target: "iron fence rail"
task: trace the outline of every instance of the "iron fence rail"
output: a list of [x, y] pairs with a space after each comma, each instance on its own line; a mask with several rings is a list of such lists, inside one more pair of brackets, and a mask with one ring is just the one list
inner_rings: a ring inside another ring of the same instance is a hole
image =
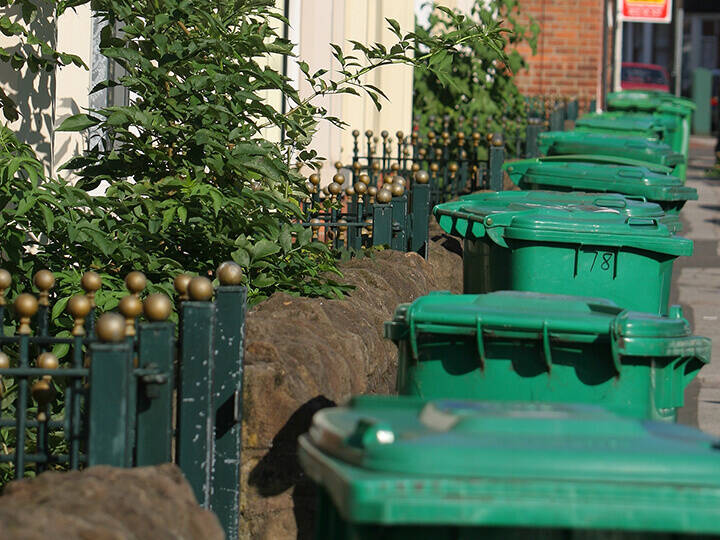
[[[104, 313], [96, 319], [95, 292], [101, 287], [99, 276], [89, 271], [83, 278], [84, 295], [73, 296], [66, 305], [73, 320], [72, 337], [49, 336], [50, 292], [55, 282], [47, 270], [34, 280], [40, 291], [38, 296], [24, 292], [15, 299], [13, 306], [18, 325], [14, 335], [5, 335], [0, 324], [0, 379], [3, 391], [14, 393], [12, 404], [0, 410], [0, 428], [4, 429], [0, 463], [10, 466], [15, 479], [52, 468], [73, 469], [102, 464], [123, 467], [150, 465], [174, 461], [181, 467], [200, 504], [216, 512], [229, 538], [237, 537], [239, 524], [242, 394], [246, 294], [239, 265], [225, 262], [217, 271], [219, 286], [215, 288], [207, 277], [178, 276], [174, 283], [179, 296], [178, 323], [168, 321], [173, 311], [171, 299], [159, 293], [140, 298], [147, 282], [140, 272], [132, 272], [126, 279], [129, 294], [120, 301], [118, 313]], [[50, 351], [57, 343], [71, 346], [67, 357], [60, 360]], [[10, 275], [0, 269], [0, 291], [9, 289]], [[0, 297], [0, 323], [7, 315], [4, 295]]]

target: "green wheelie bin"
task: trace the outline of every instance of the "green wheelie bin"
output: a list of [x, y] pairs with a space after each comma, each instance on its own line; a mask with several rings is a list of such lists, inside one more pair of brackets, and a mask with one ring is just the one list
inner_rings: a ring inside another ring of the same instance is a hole
[[679, 306], [673, 306], [670, 318], [626, 310], [605, 299], [511, 291], [500, 291], [481, 295], [434, 293], [398, 307], [392, 321], [385, 323], [384, 335], [398, 345], [397, 391], [402, 395], [412, 395], [428, 399], [441, 398], [478, 399], [494, 401], [530, 401], [597, 404], [617, 413], [637, 418], [674, 421], [677, 409], [683, 406], [685, 388], [710, 358], [710, 339], [692, 335], [690, 327]]
[[510, 205], [502, 211], [493, 200], [488, 204], [477, 200], [464, 205], [462, 213], [439, 204], [433, 211], [441, 227], [448, 233], [463, 239], [463, 292], [473, 294], [504, 290], [525, 291], [556, 294], [586, 295], [607, 298], [628, 309], [663, 315], [667, 314], [673, 263], [677, 257], [692, 254], [692, 241], [672, 234], [659, 218], [630, 216], [605, 206], [546, 206]]
[[683, 540], [693, 538], [717, 538], [720, 533], [720, 445], [715, 437], [686, 426], [621, 417], [597, 407], [578, 404], [500, 403], [466, 400], [425, 400], [403, 396], [364, 396], [352, 399], [346, 406], [323, 409], [315, 414], [309, 433], [300, 436], [298, 454], [302, 470], [320, 487], [315, 538], [339, 540], [528, 540]]
[[683, 152], [687, 157], [691, 125], [692, 115], [696, 108], [695, 104], [689, 99], [676, 96], [665, 92], [634, 90], [627, 90], [608, 94], [607, 105], [609, 111], [625, 111], [659, 113], [677, 116], [681, 119], [682, 124], [684, 148]]
[[523, 189], [618, 193], [644, 197], [647, 201], [659, 204], [666, 213], [678, 213], [688, 200], [698, 200], [697, 190], [684, 184], [680, 178], [670, 175], [667, 167], [634, 161], [617, 158], [606, 159], [602, 156], [553, 156], [504, 163], [503, 167], [514, 184]]
[[540, 133], [538, 139], [540, 155], [551, 156], [578, 155], [593, 155], [635, 160], [665, 166], [671, 169], [671, 174], [685, 180], [685, 157], [680, 153], [674, 152], [670, 146], [662, 142], [652, 140], [639, 136], [626, 136], [574, 131], [555, 131]]
[[682, 153], [687, 159], [687, 142], [684, 137], [683, 122], [681, 117], [675, 114], [660, 112], [650, 114], [618, 111], [587, 114], [578, 120], [575, 125], [576, 131], [626, 135], [638, 135], [668, 143], [675, 152]]

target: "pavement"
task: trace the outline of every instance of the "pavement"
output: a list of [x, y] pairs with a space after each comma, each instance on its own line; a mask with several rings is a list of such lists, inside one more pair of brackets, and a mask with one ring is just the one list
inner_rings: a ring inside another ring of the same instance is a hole
[[715, 163], [714, 151], [716, 139], [708, 137], [691, 137], [687, 185], [698, 189], [699, 200], [687, 202], [681, 213], [683, 228], [681, 234], [694, 241], [694, 256], [679, 258], [674, 267], [671, 303], [680, 304], [695, 333], [712, 339], [715, 359], [701, 370], [698, 376], [686, 389], [685, 406], [679, 413], [678, 419], [681, 423], [697, 426], [704, 431], [720, 436], [720, 178], [706, 178], [705, 171]]

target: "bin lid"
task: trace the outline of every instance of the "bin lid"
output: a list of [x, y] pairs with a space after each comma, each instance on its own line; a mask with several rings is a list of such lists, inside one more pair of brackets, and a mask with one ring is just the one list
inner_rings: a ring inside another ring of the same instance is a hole
[[532, 402], [493, 402], [442, 399], [427, 401], [407, 396], [364, 396], [354, 398], [346, 405], [316, 412], [309, 433], [300, 439], [300, 460], [307, 474], [326, 488], [342, 516], [349, 521], [382, 524], [473, 525], [527, 526], [537, 528], [559, 527], [694, 532], [720, 532], [720, 445], [715, 437], [686, 426], [625, 418], [598, 407], [576, 404], [551, 404]]
[[508, 239], [531, 241], [541, 243], [549, 242], [567, 244], [634, 248], [640, 250], [676, 256], [692, 254], [692, 240], [675, 236], [658, 218], [628, 216], [608, 206], [541, 206], [524, 203], [512, 204], [503, 210], [494, 200], [487, 205], [469, 201], [458, 207], [448, 207], [447, 203], [436, 206], [433, 212], [441, 227], [450, 234], [469, 239], [488, 238], [501, 247], [508, 247]]
[[635, 113], [628, 113], [618, 111], [614, 112], [590, 113], [577, 120], [575, 126], [578, 131], [583, 128], [600, 129], [616, 131], [626, 131], [643, 132], [664, 133], [667, 127], [661, 120], [661, 118], [651, 114]]
[[626, 90], [624, 91], [614, 92], [607, 94], [607, 103], [610, 110], [616, 109], [623, 110], [638, 110], [653, 111], [658, 109], [663, 104], [670, 104], [684, 109], [686, 114], [696, 109], [696, 105], [689, 99], [676, 96], [665, 92], [656, 91]]
[[624, 310], [610, 300], [595, 298], [549, 294], [521, 291], [500, 291], [491, 293], [470, 295], [466, 294], [435, 293], [420, 298], [409, 304], [402, 304], [396, 309], [393, 320], [385, 324], [385, 336], [393, 341], [408, 340], [413, 356], [417, 359], [419, 335], [424, 334], [463, 335], [476, 337], [480, 358], [484, 358], [484, 342], [504, 337], [519, 340], [539, 341], [553, 348], [559, 343], [591, 343], [600, 340], [610, 343], [615, 369], [622, 376], [622, 358], [626, 356], [678, 356], [693, 357], [703, 363], [710, 362], [710, 339], [694, 335], [679, 306], [673, 306], [670, 316], [666, 317], [645, 313]]
[[575, 160], [571, 161], [563, 160], [560, 155], [505, 163], [504, 167], [512, 181], [521, 188], [535, 186], [541, 189], [551, 189], [555, 187], [562, 189], [611, 192], [642, 196], [651, 201], [675, 201], [698, 200], [697, 190], [684, 184], [680, 178], [667, 174], [654, 171], [644, 165], [627, 166], [616, 164], [602, 164], [595, 162]]
[[[563, 163], [567, 162], [590, 163], [604, 165], [623, 165], [633, 167], [641, 167], [655, 173], [667, 175], [672, 174], [673, 170], [671, 167], [662, 164], [650, 162], [643, 160], [614, 155], [599, 154], [592, 153], [588, 154], [577, 154], [544, 156], [533, 158], [536, 163]], [[503, 164], [503, 168], [506, 170], [510, 169], [515, 170], [518, 162], [508, 162]], [[522, 163], [526, 163], [532, 160], [522, 160]]]
[[568, 154], [595, 154], [609, 156], [613, 158], [620, 156], [652, 163], [659, 163], [668, 167], [673, 167], [686, 161], [683, 154], [675, 152], [668, 144], [636, 135], [623, 135], [589, 132], [579, 132], [575, 131], [563, 132], [546, 132], [539, 134], [538, 142], [541, 153], [556, 156]]
[[596, 208], [618, 213], [629, 217], [656, 218], [672, 232], [676, 232], [681, 228], [678, 215], [667, 215], [658, 204], [649, 202], [640, 196], [630, 196], [612, 193], [561, 192], [556, 191], [528, 190], [524, 191], [482, 192], [464, 196], [458, 200], [437, 205], [434, 209], [434, 215], [445, 232], [458, 231], [466, 231], [473, 221], [477, 221], [478, 207], [484, 208], [486, 212], [518, 211], [535, 209], [541, 207], [561, 207], [568, 206]]

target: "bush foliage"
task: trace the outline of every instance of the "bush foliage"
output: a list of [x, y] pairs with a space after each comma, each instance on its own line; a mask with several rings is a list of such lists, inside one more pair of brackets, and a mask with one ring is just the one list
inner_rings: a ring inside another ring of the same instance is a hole
[[[415, 70], [414, 103], [414, 117], [418, 120], [421, 133], [426, 134], [434, 118], [438, 126], [446, 117], [451, 131], [455, 131], [463, 122], [466, 129], [473, 119], [477, 119], [478, 129], [484, 133], [524, 129], [526, 113], [524, 99], [513, 80], [516, 73], [528, 66], [516, 47], [525, 41], [534, 53], [540, 26], [529, 16], [525, 22], [521, 15], [521, 6], [519, 0], [476, 0], [471, 10], [470, 19], [481, 25], [502, 25], [500, 49], [487, 47], [482, 43], [475, 41], [468, 42], [451, 57], [445, 60], [446, 77], [440, 78], [436, 77], [426, 70]], [[450, 34], [457, 31], [455, 19], [445, 9], [432, 5], [427, 28], [417, 27], [417, 33], [423, 35]]]
[[[208, 272], [224, 260], [233, 259], [244, 268], [252, 302], [259, 301], [278, 289], [301, 295], [339, 295], [344, 289], [337, 279], [336, 257], [321, 243], [311, 241], [311, 231], [298, 225], [299, 201], [308, 195], [298, 165], [316, 166], [321, 158], [307, 148], [319, 121], [343, 124], [316, 104], [322, 96], [341, 93], [367, 94], [381, 107], [383, 90], [362, 82], [363, 76], [377, 67], [400, 63], [412, 65], [444, 82], [449, 65], [468, 48], [494, 50], [497, 58], [504, 58], [501, 26], [490, 19], [478, 22], [446, 9], [442, 11], [452, 23], [452, 33], [402, 32], [395, 20], [386, 20], [397, 41], [391, 47], [353, 42], [346, 47], [330, 45], [339, 68], [332, 77], [325, 70], [313, 71], [301, 61], [300, 69], [313, 91], [302, 99], [284, 75], [267, 66], [267, 55], [293, 56], [292, 45], [276, 30], [286, 22], [270, 0], [232, 0], [220, 3], [208, 0], [92, 0], [93, 14], [107, 23], [101, 37], [101, 53], [122, 69], [120, 78], [103, 82], [95, 90], [121, 85], [130, 90], [131, 104], [84, 112], [65, 120], [60, 129], [68, 131], [99, 130], [105, 136], [64, 166], [79, 177], [75, 186], [41, 176], [41, 168], [8, 166], [13, 150], [31, 160], [28, 147], [12, 143], [2, 172], [19, 201], [3, 206], [6, 226], [2, 231], [6, 259], [27, 285], [33, 271], [43, 266], [60, 273], [61, 292], [77, 286], [81, 269], [96, 268], [110, 286], [108, 306], [121, 294], [121, 277], [132, 269], [142, 270], [156, 284], [181, 271]], [[281, 94], [290, 104], [288, 113], [273, 107], [267, 96]], [[281, 141], [266, 138], [267, 127], [283, 133]], [[21, 246], [32, 245], [38, 254], [30, 258], [25, 255]], [[105, 186], [104, 196], [90, 196], [87, 192]]]

